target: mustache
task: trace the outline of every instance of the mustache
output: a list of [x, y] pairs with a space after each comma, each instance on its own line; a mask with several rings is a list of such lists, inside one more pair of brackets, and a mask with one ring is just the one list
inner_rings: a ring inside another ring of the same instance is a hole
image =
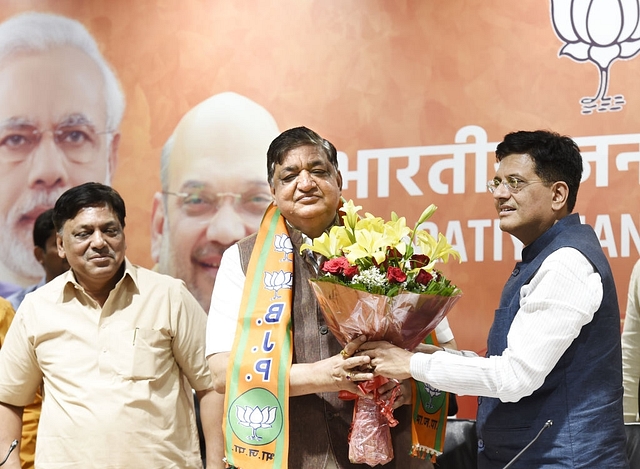
[[7, 215], [7, 221], [17, 221], [26, 215], [40, 208], [40, 213], [49, 208], [52, 208], [63, 190], [57, 190], [55, 191], [43, 191], [29, 192], [28, 197], [17, 201], [15, 205], [12, 206]]

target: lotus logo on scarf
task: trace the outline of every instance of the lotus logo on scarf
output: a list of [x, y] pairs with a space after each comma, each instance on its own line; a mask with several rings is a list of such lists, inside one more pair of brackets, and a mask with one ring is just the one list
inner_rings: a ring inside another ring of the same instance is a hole
[[236, 406], [236, 414], [240, 425], [252, 428], [252, 433], [248, 438], [251, 440], [259, 441], [263, 438], [257, 435], [257, 430], [260, 428], [271, 428], [276, 416], [277, 407], [271, 407], [267, 406], [260, 410], [257, 406], [253, 408], [249, 407]]
[[607, 112], [620, 111], [626, 102], [623, 95], [607, 96], [611, 64], [618, 59], [632, 59], [640, 50], [640, 0], [551, 0], [552, 21], [557, 36], [566, 43], [559, 51], [559, 56], [566, 55], [578, 62], [591, 61], [598, 67], [600, 80], [598, 89], [595, 96], [583, 97], [580, 101], [582, 108], [582, 114], [592, 114], [594, 110], [598, 112]]
[[274, 291], [274, 297], [271, 299], [274, 300], [279, 299], [278, 291], [282, 289], [291, 289], [293, 280], [292, 273], [283, 271], [268, 272], [264, 271], [264, 286], [266, 289]]
[[[229, 421], [233, 431], [240, 440], [247, 444], [260, 445], [265, 445], [275, 440], [282, 430], [283, 426], [283, 415], [282, 410], [275, 396], [266, 389], [255, 388], [240, 395], [229, 409]], [[231, 417], [235, 412], [235, 418]]]
[[274, 248], [276, 252], [284, 252], [284, 257], [281, 261], [292, 261], [289, 258], [289, 254], [293, 253], [293, 246], [290, 238], [285, 234], [280, 235], [276, 235], [274, 239]]
[[426, 383], [419, 383], [418, 390], [420, 394], [421, 399], [424, 410], [429, 413], [441, 408], [444, 404], [444, 398], [445, 396], [443, 392], [433, 387]]

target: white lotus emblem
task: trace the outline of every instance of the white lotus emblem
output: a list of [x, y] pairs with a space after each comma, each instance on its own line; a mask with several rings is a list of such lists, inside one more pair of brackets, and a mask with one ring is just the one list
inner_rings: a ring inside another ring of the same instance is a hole
[[252, 428], [252, 434], [248, 439], [259, 441], [263, 438], [257, 435], [257, 430], [263, 428], [271, 428], [275, 420], [276, 416], [277, 407], [271, 407], [267, 406], [260, 410], [259, 407], [241, 406], [236, 406], [236, 414], [239, 425]]
[[293, 280], [292, 274], [291, 272], [287, 272], [280, 270], [282, 271], [268, 272], [265, 271], [264, 276], [264, 286], [266, 289], [274, 291], [274, 297], [271, 299], [273, 300], [281, 298], [278, 294], [279, 290], [284, 289], [291, 289]]
[[560, 50], [559, 55], [566, 55], [579, 62], [592, 61], [598, 68], [601, 78], [596, 96], [584, 97], [580, 100], [583, 114], [590, 114], [595, 110], [599, 112], [620, 111], [625, 103], [624, 95], [607, 96], [610, 68], [613, 62], [618, 59], [630, 59], [640, 51], [640, 0], [552, 0], [551, 5], [553, 26], [558, 37], [566, 43]]
[[293, 251], [293, 246], [290, 238], [285, 233], [280, 235], [276, 235], [274, 241], [274, 248], [276, 252], [284, 252], [284, 258], [280, 261], [293, 261], [288, 257]]

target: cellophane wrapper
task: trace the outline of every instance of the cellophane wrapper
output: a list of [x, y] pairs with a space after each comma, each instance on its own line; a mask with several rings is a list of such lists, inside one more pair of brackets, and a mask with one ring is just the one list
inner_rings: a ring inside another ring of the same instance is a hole
[[355, 415], [351, 430], [351, 434], [349, 444], [349, 458], [352, 463], [365, 463], [372, 467], [379, 464], [383, 465], [391, 461], [394, 456], [389, 423], [384, 415], [380, 414], [379, 405], [374, 399], [356, 399], [355, 404]]
[[[451, 296], [444, 296], [414, 293], [404, 291], [393, 297], [366, 292], [335, 283], [321, 280], [311, 280], [310, 282], [329, 328], [342, 346], [364, 333], [369, 341], [384, 340], [407, 350], [412, 350], [432, 332], [461, 296], [461, 293]], [[350, 460], [354, 463], [365, 463], [371, 466], [388, 462], [393, 458], [393, 450], [387, 418], [379, 413], [379, 405], [373, 399], [371, 403], [377, 408], [377, 417], [371, 418], [371, 406], [361, 408], [359, 402], [366, 399], [357, 399], [349, 445]], [[369, 455], [370, 448], [369, 444], [363, 445], [362, 441], [375, 443], [377, 449]]]

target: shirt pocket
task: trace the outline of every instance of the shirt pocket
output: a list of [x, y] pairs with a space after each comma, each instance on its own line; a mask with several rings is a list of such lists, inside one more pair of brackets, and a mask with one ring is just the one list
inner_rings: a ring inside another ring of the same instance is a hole
[[117, 374], [126, 379], [135, 380], [148, 380], [161, 378], [171, 355], [171, 338], [161, 330], [138, 328], [119, 332], [112, 351], [114, 358], [114, 368]]

